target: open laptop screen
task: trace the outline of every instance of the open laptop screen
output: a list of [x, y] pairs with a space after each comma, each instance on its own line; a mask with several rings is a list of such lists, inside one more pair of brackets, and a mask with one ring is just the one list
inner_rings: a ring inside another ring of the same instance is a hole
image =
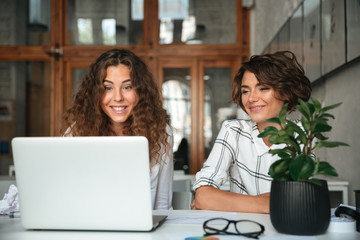
[[148, 140], [144, 137], [28, 137], [14, 138], [12, 144], [16, 175], [19, 192], [22, 225], [28, 229], [58, 229], [81, 230], [110, 230], [147, 231], [153, 228], [151, 200]]

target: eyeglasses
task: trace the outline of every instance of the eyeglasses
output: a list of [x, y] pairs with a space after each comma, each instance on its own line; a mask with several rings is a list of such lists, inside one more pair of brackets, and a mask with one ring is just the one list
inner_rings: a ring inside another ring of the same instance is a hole
[[248, 220], [239, 220], [235, 221], [222, 218], [213, 218], [208, 220], [203, 223], [203, 228], [205, 232], [204, 236], [214, 235], [218, 234], [239, 235], [247, 237], [252, 238], [258, 239], [258, 236], [262, 234], [265, 230], [265, 227], [261, 224], [254, 221]]

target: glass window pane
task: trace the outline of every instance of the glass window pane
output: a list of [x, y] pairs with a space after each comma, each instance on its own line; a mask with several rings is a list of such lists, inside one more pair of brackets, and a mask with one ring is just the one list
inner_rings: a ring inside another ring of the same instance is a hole
[[12, 138], [19, 136], [50, 136], [50, 64], [47, 62], [0, 62], [0, 142], [0, 175], [8, 175], [9, 165], [13, 164], [10, 148], [10, 143]]
[[234, 44], [236, 41], [236, 0], [224, 0], [220, 1], [216, 0], [159, 0], [159, 12], [158, 14], [160, 26], [159, 41], [160, 44]]
[[51, 1], [45, 0], [19, 0], [15, 1], [11, 0], [0, 0], [0, 45], [4, 46], [25, 45], [50, 45], [51, 17]]
[[87, 44], [92, 44], [94, 43], [93, 34], [93, 28], [92, 19], [79, 18], [78, 20], [77, 18], [77, 23], [78, 33], [79, 43], [82, 44], [86, 45]]
[[183, 170], [187, 173], [189, 173], [189, 148], [191, 132], [191, 112], [190, 77], [190, 70], [187, 68], [166, 68], [164, 71], [164, 82], [162, 87], [164, 102], [164, 106], [171, 118], [171, 125], [174, 130], [174, 149], [173, 147], [175, 161], [174, 168], [176, 170]]
[[[143, 18], [143, 0], [133, 0], [131, 1], [115, 0], [100, 1], [96, 0], [68, 0], [68, 41], [69, 45], [137, 45], [142, 44]], [[79, 20], [83, 24], [79, 26]]]
[[205, 143], [205, 157], [207, 158], [213, 146], [215, 140], [219, 132], [221, 125], [224, 120], [236, 118], [237, 116], [237, 106], [231, 103], [231, 68], [206, 68], [205, 71], [204, 81], [205, 81], [205, 104], [204, 108], [205, 112], [204, 133]]
[[103, 19], [102, 22], [102, 33], [103, 45], [115, 45], [116, 43], [116, 20], [114, 19]]

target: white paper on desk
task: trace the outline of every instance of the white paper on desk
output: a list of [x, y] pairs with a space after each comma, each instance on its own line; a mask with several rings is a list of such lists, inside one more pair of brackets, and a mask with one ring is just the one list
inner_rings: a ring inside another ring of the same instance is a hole
[[164, 223], [165, 224], [201, 224], [205, 221], [212, 218], [225, 218], [229, 220], [239, 220], [238, 215], [237, 213], [231, 212], [227, 213], [221, 212], [222, 213], [210, 212], [196, 212], [176, 213], [171, 213], [171, 211]]
[[15, 211], [19, 211], [19, 200], [17, 187], [15, 185], [11, 184], [9, 188], [8, 193], [5, 194], [3, 200], [0, 200], [0, 214], [8, 214], [11, 212]]

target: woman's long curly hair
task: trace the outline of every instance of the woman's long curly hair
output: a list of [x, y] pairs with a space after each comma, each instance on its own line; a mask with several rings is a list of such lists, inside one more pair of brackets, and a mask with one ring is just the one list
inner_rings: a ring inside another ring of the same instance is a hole
[[253, 55], [248, 62], [244, 62], [236, 75], [235, 75], [233, 83], [232, 98], [233, 102], [240, 106], [245, 111], [241, 98], [241, 87], [243, 75], [247, 71], [254, 73], [259, 83], [273, 88], [278, 99], [285, 101], [288, 105], [287, 111], [291, 112], [294, 111], [299, 99], [306, 101], [308, 101], [311, 95], [311, 84], [309, 80], [305, 75], [303, 68], [298, 62], [294, 54], [289, 51], [282, 51], [263, 55]]
[[112, 130], [110, 119], [102, 109], [101, 104], [105, 90], [103, 85], [103, 81], [106, 76], [106, 71], [109, 66], [117, 66], [121, 64], [128, 66], [130, 70], [131, 82], [137, 97], [137, 103], [133, 110], [131, 115], [126, 121], [123, 135], [130, 136], [144, 136], [148, 139], [150, 159], [154, 159], [157, 163], [161, 161], [163, 154], [169, 154], [170, 150], [170, 144], [168, 140], [169, 135], [166, 129], [169, 124], [170, 120], [163, 106], [162, 98], [159, 89], [153, 79], [147, 67], [141, 59], [129, 50], [123, 49], [114, 49], [104, 53], [92, 64], [86, 74], [83, 78], [79, 90], [75, 96], [72, 106], [64, 114], [64, 126], [61, 130], [62, 135], [81, 136], [113, 136], [117, 134]]

